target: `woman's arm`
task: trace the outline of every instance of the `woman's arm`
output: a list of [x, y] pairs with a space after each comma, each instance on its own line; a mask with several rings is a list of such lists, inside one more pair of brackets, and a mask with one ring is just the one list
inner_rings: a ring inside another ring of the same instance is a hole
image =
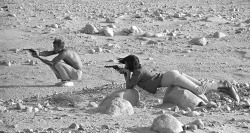
[[124, 74], [124, 75], [126, 83], [126, 89], [133, 89], [131, 88], [130, 88], [131, 74], [131, 72], [129, 71]]

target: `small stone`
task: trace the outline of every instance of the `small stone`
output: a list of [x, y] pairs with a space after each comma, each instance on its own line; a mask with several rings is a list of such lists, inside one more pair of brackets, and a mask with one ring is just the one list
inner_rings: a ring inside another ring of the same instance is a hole
[[27, 113], [28, 112], [29, 113], [33, 111], [33, 107], [29, 106], [31, 107], [27, 106], [25, 108]]
[[94, 102], [90, 102], [88, 105], [88, 107], [98, 107], [98, 104]]
[[214, 35], [215, 38], [221, 38], [226, 37], [226, 34], [222, 32], [215, 32]]
[[33, 112], [39, 112], [39, 109], [37, 108], [33, 108]]
[[104, 50], [100, 47], [97, 47], [95, 51], [98, 53], [102, 53], [103, 51]]
[[116, 23], [116, 19], [114, 18], [106, 18], [106, 23]]
[[21, 103], [17, 103], [16, 105], [16, 109], [21, 110], [25, 109], [25, 106]]
[[6, 16], [15, 17], [16, 17], [16, 14], [9, 14]]
[[193, 130], [197, 130], [198, 129], [197, 125], [191, 125], [187, 128]]
[[193, 125], [198, 125], [196, 126], [200, 129], [204, 129], [204, 125], [205, 126], [201, 119], [198, 119], [192, 122]]
[[59, 27], [58, 24], [52, 24], [51, 27], [54, 28], [58, 28]]
[[149, 44], [158, 44], [158, 42], [151, 40], [150, 40], [146, 43]]
[[205, 37], [197, 37], [199, 38], [194, 38], [189, 42], [197, 45], [203, 46], [207, 45], [208, 42], [207, 41]]
[[102, 129], [110, 129], [108, 125], [102, 125]]
[[199, 112], [195, 111], [191, 111], [186, 114], [186, 115], [190, 117], [199, 116], [201, 114]]
[[165, 20], [164, 17], [160, 16], [158, 18], [159, 21], [164, 21]]
[[79, 127], [79, 125], [75, 123], [73, 123], [68, 127], [71, 129], [78, 129]]
[[216, 103], [212, 101], [211, 101], [205, 106], [208, 108], [217, 108], [218, 107]]
[[177, 119], [173, 116], [169, 114], [163, 114], [154, 119], [153, 123], [151, 127], [151, 131], [152, 130], [159, 133], [170, 133], [174, 132], [178, 133], [183, 131], [183, 127], [182, 129], [183, 124]]
[[177, 112], [181, 111], [180, 110], [178, 106], [174, 106], [171, 110], [172, 111]]
[[105, 36], [112, 37], [114, 36], [114, 33], [113, 28], [112, 28], [107, 27], [103, 29]]
[[73, 20], [72, 16], [67, 16], [63, 19], [69, 20]]

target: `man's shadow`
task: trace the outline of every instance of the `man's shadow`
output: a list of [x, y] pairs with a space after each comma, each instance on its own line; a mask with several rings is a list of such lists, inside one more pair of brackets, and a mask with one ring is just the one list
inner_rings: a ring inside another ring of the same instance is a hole
[[26, 87], [40, 88], [49, 87], [58, 87], [55, 85], [9, 85], [7, 86], [0, 86], [0, 88], [13, 88]]

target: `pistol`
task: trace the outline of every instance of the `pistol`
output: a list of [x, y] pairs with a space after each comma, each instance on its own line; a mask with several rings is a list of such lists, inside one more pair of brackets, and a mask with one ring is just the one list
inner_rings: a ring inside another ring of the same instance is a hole
[[32, 54], [37, 52], [33, 49], [24, 49], [22, 50], [26, 50], [32, 53]]
[[109, 66], [103, 66], [106, 68], [112, 68], [116, 70], [119, 70], [121, 68], [117, 65], [113, 65]]

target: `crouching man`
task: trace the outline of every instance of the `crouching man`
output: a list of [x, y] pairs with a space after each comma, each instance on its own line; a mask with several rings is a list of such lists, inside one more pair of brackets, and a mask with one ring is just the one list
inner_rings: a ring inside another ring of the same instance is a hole
[[[74, 82], [73, 84], [72, 80], [80, 80], [82, 76], [82, 62], [78, 53], [77, 52], [70, 49], [67, 49], [66, 50], [64, 41], [56, 38], [53, 43], [53, 45], [54, 49], [51, 51], [44, 51], [33, 53], [32, 56], [39, 59], [44, 63], [51, 67], [52, 70], [55, 74], [57, 78], [61, 80], [62, 81], [55, 84], [57, 86], [63, 86], [70, 87], [74, 86]], [[39, 56], [43, 56], [45, 57], [50, 56], [52, 55], [58, 55], [51, 61], [50, 61]]]

